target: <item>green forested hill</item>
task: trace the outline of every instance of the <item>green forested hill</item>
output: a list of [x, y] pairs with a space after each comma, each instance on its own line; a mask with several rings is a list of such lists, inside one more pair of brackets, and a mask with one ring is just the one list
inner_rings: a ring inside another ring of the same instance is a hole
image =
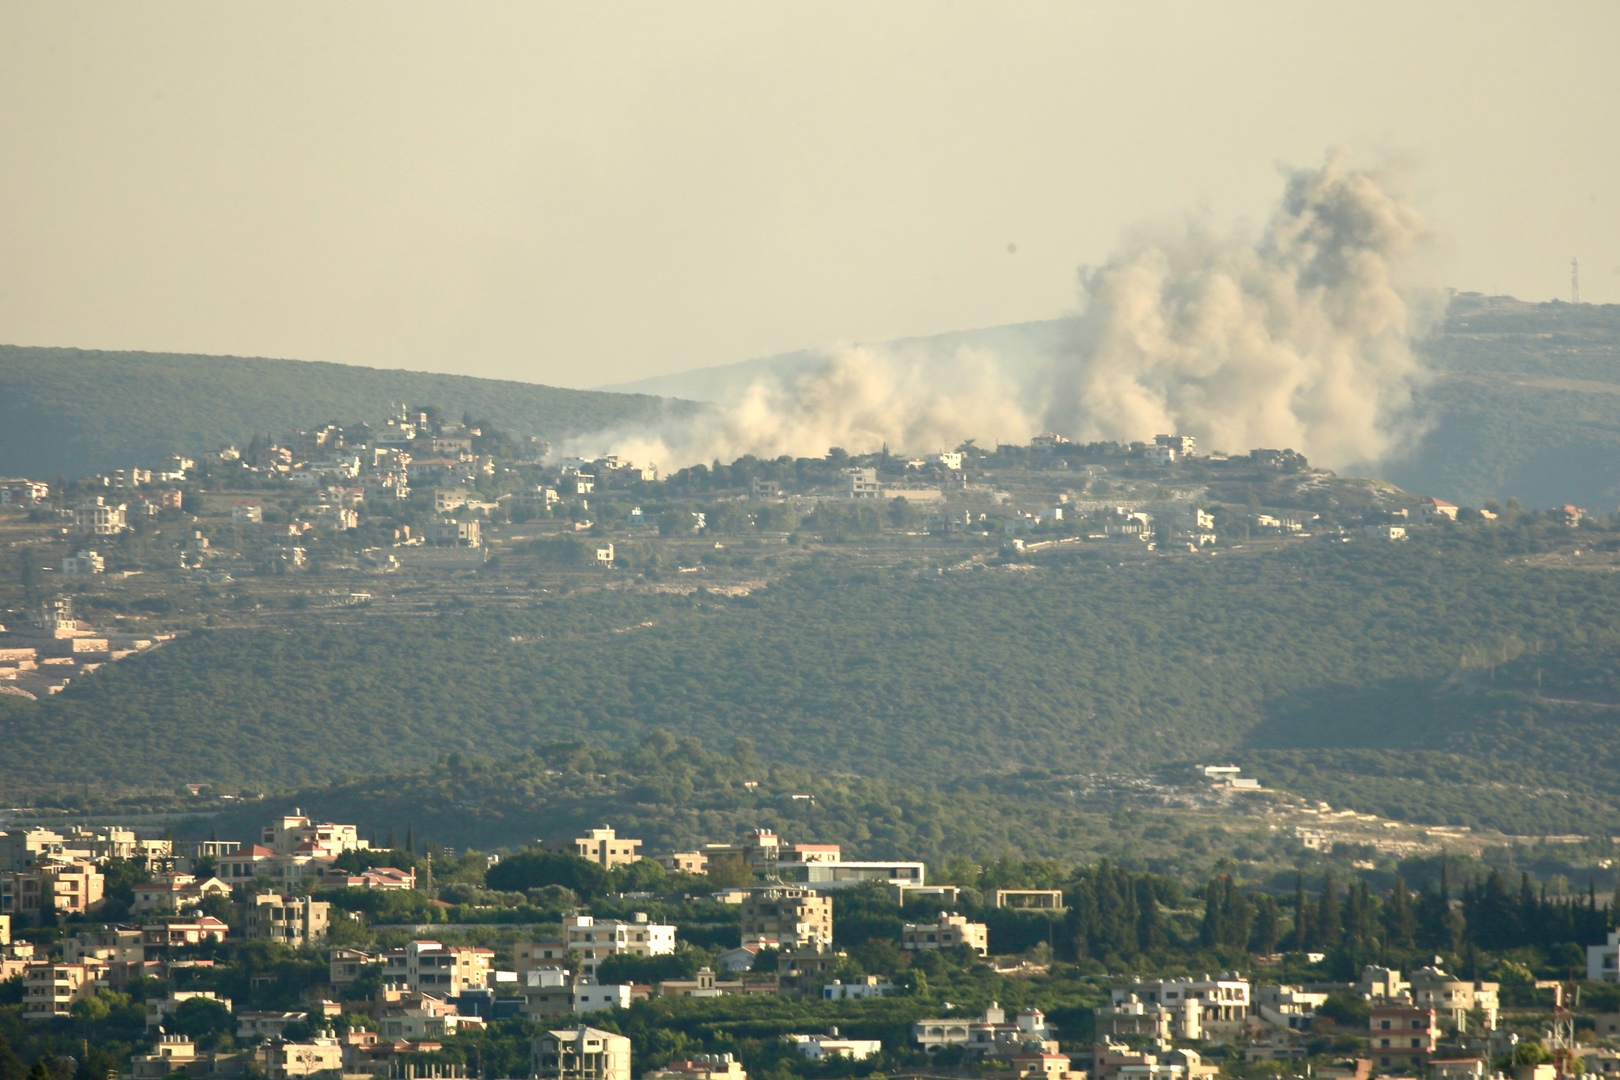
[[649, 396], [582, 391], [506, 381], [291, 360], [0, 346], [0, 475], [26, 475], [49, 479], [159, 462], [170, 451], [198, 454], [232, 442], [243, 445], [257, 432], [278, 437], [328, 421], [379, 421], [394, 403], [437, 404], [452, 418], [469, 412], [517, 435], [556, 439], [610, 426], [654, 419], [666, 409], [685, 410], [690, 405]]
[[[504, 757], [563, 739], [626, 747], [658, 728], [720, 747], [746, 736], [767, 760], [928, 785], [1035, 769], [1056, 776], [1232, 756], [1269, 763], [1303, 792], [1337, 784], [1363, 803], [1433, 818], [1464, 812], [1458, 791], [1496, 782], [1511, 785], [1465, 812], [1509, 827], [1551, 791], [1620, 806], [1613, 709], [1602, 700], [1620, 685], [1611, 644], [1620, 628], [1620, 575], [1530, 568], [1502, 557], [1525, 540], [1524, 530], [1434, 529], [1407, 544], [1302, 544], [1268, 554], [1118, 562], [1099, 547], [1030, 571], [809, 570], [745, 599], [582, 593], [519, 610], [479, 608], [414, 620], [203, 633], [109, 668], [40, 704], [0, 700], [0, 775], [14, 787], [43, 783], [206, 781], [276, 787], [415, 768], [448, 752]], [[1337, 754], [1355, 769], [1311, 769]], [[1577, 805], [1560, 794], [1565, 828]]]
[[1428, 429], [1410, 458], [1385, 464], [1382, 475], [1408, 490], [1435, 494], [1468, 505], [1514, 497], [1531, 506], [1554, 506], [1571, 501], [1605, 514], [1620, 504], [1620, 305], [1527, 304], [1507, 298], [1462, 294], [1453, 299], [1444, 328], [1420, 344], [1420, 353], [1434, 376], [1418, 393], [1416, 421]]

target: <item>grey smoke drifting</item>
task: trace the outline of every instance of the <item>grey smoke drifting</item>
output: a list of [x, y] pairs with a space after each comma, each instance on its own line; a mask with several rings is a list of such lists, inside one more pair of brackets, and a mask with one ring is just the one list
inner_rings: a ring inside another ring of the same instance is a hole
[[954, 446], [966, 439], [1022, 441], [1041, 430], [1053, 430], [1080, 441], [1149, 439], [1160, 431], [1194, 435], [1205, 448], [1238, 452], [1258, 446], [1294, 448], [1328, 467], [1373, 462], [1401, 448], [1419, 368], [1410, 348], [1415, 316], [1396, 284], [1396, 271], [1425, 234], [1420, 218], [1376, 173], [1351, 168], [1332, 156], [1323, 167], [1291, 173], [1282, 200], [1256, 240], [1198, 222], [1135, 234], [1107, 264], [1083, 275], [1083, 306], [1072, 347], [1036, 369], [1011, 370], [988, 352], [965, 348], [943, 357], [922, 349], [851, 348], [832, 351], [818, 364], [797, 376], [762, 378], [709, 414], [659, 431], [594, 438], [594, 446], [668, 469], [746, 454], [819, 456], [833, 445], [857, 454], [888, 447], [913, 454]]

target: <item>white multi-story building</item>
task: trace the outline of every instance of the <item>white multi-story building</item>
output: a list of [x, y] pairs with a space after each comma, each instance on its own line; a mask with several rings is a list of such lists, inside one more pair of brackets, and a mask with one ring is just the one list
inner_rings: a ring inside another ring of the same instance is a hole
[[579, 955], [583, 975], [594, 976], [599, 962], [611, 956], [625, 954], [639, 956], [668, 955], [674, 953], [676, 927], [671, 924], [653, 924], [644, 913], [636, 913], [632, 921], [597, 919], [588, 915], [567, 916], [562, 922], [565, 946], [569, 953]]
[[1193, 1000], [1200, 1002], [1203, 1024], [1243, 1021], [1251, 1012], [1251, 987], [1248, 981], [1232, 975], [1223, 975], [1214, 979], [1176, 979], [1145, 981], [1134, 979], [1131, 983], [1111, 988], [1111, 999], [1118, 1004], [1133, 995], [1140, 1001], [1174, 1006], [1180, 1001]]
[[307, 854], [322, 858], [335, 858], [345, 851], [369, 849], [369, 841], [360, 839], [355, 825], [329, 823], [314, 823], [296, 808], [293, 814], [274, 819], [263, 828], [260, 844], [276, 854]]
[[127, 505], [120, 503], [110, 503], [102, 496], [96, 496], [74, 508], [74, 524], [77, 529], [99, 536], [116, 536], [127, 530]]

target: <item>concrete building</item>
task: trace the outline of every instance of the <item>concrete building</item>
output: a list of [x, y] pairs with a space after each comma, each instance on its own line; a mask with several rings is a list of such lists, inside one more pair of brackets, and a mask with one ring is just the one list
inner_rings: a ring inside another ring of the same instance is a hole
[[95, 496], [74, 508], [74, 525], [77, 530], [97, 536], [115, 537], [128, 529], [126, 504], [108, 502], [104, 496]]
[[741, 908], [741, 939], [743, 943], [761, 939], [773, 941], [788, 949], [806, 946], [830, 946], [832, 942], [832, 900], [805, 888], [789, 886], [766, 886], [747, 890]]
[[1203, 1038], [1201, 1009], [1196, 1000], [1180, 1000], [1174, 1006], [1140, 1001], [1134, 994], [1124, 1000], [1094, 1009], [1096, 1038], [1100, 1041], [1116, 1040], [1128, 1036], [1145, 1036], [1157, 1042], [1167, 1042], [1176, 1038], [1199, 1040]]
[[597, 919], [587, 915], [567, 916], [563, 921], [564, 942], [570, 955], [579, 959], [581, 971], [587, 976], [594, 976], [599, 962], [610, 956], [624, 954], [638, 956], [668, 955], [674, 953], [676, 927], [671, 924], [653, 924], [644, 913], [637, 913], [632, 921]]
[[848, 497], [858, 499], [876, 499], [882, 496], [882, 488], [875, 468], [846, 468], [842, 470], [846, 485], [845, 493]]
[[1255, 993], [1255, 1005], [1258, 1015], [1272, 1026], [1295, 1031], [1309, 1031], [1317, 1009], [1328, 1000], [1328, 994], [1324, 992], [1308, 991], [1297, 985], [1260, 986]]
[[668, 1062], [663, 1068], [644, 1073], [642, 1080], [747, 1080], [747, 1073], [732, 1054], [699, 1054], [688, 1060]]
[[600, 828], [591, 829], [587, 836], [573, 840], [574, 852], [579, 856], [608, 868], [635, 863], [640, 859], [641, 840], [617, 837], [614, 827], [606, 825]]
[[903, 925], [902, 948], [911, 951], [944, 951], [966, 946], [982, 957], [988, 954], [988, 930], [986, 924], [969, 921], [965, 916], [940, 912], [936, 921], [928, 923], [907, 923]]
[[1460, 1032], [1467, 1032], [1470, 1014], [1477, 1010], [1481, 1014], [1485, 1030], [1496, 1031], [1499, 1014], [1499, 983], [1459, 979], [1437, 967], [1429, 966], [1414, 971], [1410, 978], [1410, 993], [1414, 1005], [1433, 1010], [1448, 1027]]
[[95, 550], [79, 550], [76, 554], [63, 556], [61, 570], [64, 575], [76, 576], [101, 574], [105, 572], [105, 559]]
[[1438, 1026], [1435, 1010], [1408, 1005], [1374, 1005], [1369, 1012], [1369, 1040], [1372, 1056], [1379, 1069], [1424, 1069], [1437, 1046]]
[[572, 962], [569, 956], [566, 941], [559, 939], [539, 939], [517, 942], [514, 946], [514, 965], [519, 983], [525, 982], [529, 972], [542, 968], [569, 968]]
[[178, 913], [182, 908], [195, 906], [207, 897], [216, 896], [229, 898], [231, 889], [227, 883], [214, 876], [200, 882], [194, 875], [182, 873], [158, 874], [149, 882], [132, 886], [134, 899], [131, 908], [132, 914], [143, 915], [155, 912]]
[[920, 886], [925, 884], [927, 866], [920, 862], [892, 862], [846, 861], [838, 858], [816, 858], [806, 861], [778, 860], [773, 869], [777, 878], [787, 884], [809, 886], [821, 891], [856, 886], [873, 881], [892, 886]]
[[337, 1039], [318, 1038], [303, 1042], [272, 1041], [266, 1048], [265, 1071], [268, 1080], [303, 1080], [307, 1078], [341, 1077], [343, 1061], [343, 1044]]
[[632, 1080], [631, 1065], [631, 1041], [626, 1037], [582, 1025], [577, 1028], [542, 1032], [533, 1039], [531, 1045], [531, 1076], [537, 1080]]
[[477, 520], [465, 521], [444, 520], [428, 524], [425, 530], [424, 537], [427, 543], [437, 545], [476, 548], [482, 545], [480, 524]]
[[1197, 1002], [1201, 1012], [1201, 1023], [1206, 1029], [1217, 1024], [1240, 1024], [1251, 1014], [1251, 988], [1249, 982], [1234, 975], [1223, 975], [1217, 978], [1150, 980], [1134, 979], [1129, 983], [1110, 988], [1111, 998], [1117, 1004], [1133, 996], [1144, 1002], [1173, 1006], [1188, 999]]
[[854, 1061], [865, 1060], [882, 1052], [881, 1040], [868, 1040], [843, 1038], [834, 1027], [828, 1034], [793, 1034], [786, 1037], [807, 1060], [818, 1061], [830, 1058], [842, 1058]]
[[305, 897], [285, 896], [271, 893], [252, 896], [246, 906], [245, 936], [251, 939], [263, 939], [300, 947], [325, 941], [330, 922], [330, 903]]
[[469, 989], [483, 989], [490, 984], [494, 954], [492, 949], [463, 946], [448, 947], [436, 941], [415, 939], [400, 949], [391, 950], [383, 955], [383, 972], [385, 983], [404, 987], [413, 994], [425, 993], [440, 998], [458, 995]]
[[74, 1003], [94, 995], [96, 991], [106, 985], [103, 979], [106, 966], [92, 959], [76, 963], [61, 963], [39, 962], [29, 964], [24, 973], [23, 1019], [28, 1020], [47, 1020], [70, 1015]]
[[1054, 1031], [1046, 1022], [1044, 1013], [1037, 1009], [1021, 1009], [1014, 1021], [1008, 1021], [1005, 1012], [997, 1002], [993, 1002], [980, 1019], [921, 1019], [912, 1024], [912, 1038], [923, 1050], [931, 1052], [948, 1046], [961, 1046], [976, 1054], [997, 1056], [1034, 1049], [1055, 1053], [1059, 1050]]
[[358, 981], [374, 969], [379, 968], [383, 965], [383, 956], [354, 949], [333, 949], [328, 952], [329, 974], [329, 983], [335, 987], [342, 987]]
[[868, 975], [857, 981], [845, 982], [837, 980], [823, 986], [821, 996], [823, 1000], [863, 1000], [873, 998], [890, 996], [896, 992], [898, 987], [876, 975]]
[[1604, 944], [1588, 946], [1586, 950], [1587, 960], [1587, 979], [1595, 981], [1620, 982], [1620, 930], [1610, 930]]
[[668, 871], [673, 873], [698, 874], [706, 873], [708, 866], [708, 856], [702, 852], [677, 852], [658, 857], [657, 861]]
[[102, 906], [105, 880], [99, 869], [91, 862], [40, 862], [25, 870], [0, 874], [0, 914], [10, 915], [18, 922], [38, 923], [45, 910], [52, 910], [57, 916], [82, 915], [97, 910]]
[[369, 841], [361, 839], [354, 825], [331, 823], [315, 823], [296, 808], [293, 814], [274, 819], [262, 828], [260, 845], [276, 854], [307, 854], [319, 858], [334, 858], [346, 851], [370, 849]]
[[994, 906], [1000, 908], [1062, 912], [1065, 908], [1062, 890], [1006, 889], [996, 889], [993, 894]]
[[635, 988], [629, 984], [601, 984], [592, 979], [582, 979], [574, 982], [572, 989], [571, 1011], [577, 1015], [609, 1009], [629, 1008]]

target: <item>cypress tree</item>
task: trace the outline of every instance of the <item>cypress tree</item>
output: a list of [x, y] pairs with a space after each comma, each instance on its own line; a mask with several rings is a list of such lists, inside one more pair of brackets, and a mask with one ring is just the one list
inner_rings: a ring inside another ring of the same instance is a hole
[[1310, 921], [1303, 881], [1303, 875], [1301, 871], [1297, 876], [1294, 905], [1294, 950], [1298, 952], [1307, 952], [1311, 939]]
[[1415, 945], [1416, 920], [1411, 897], [1403, 878], [1397, 874], [1388, 904], [1384, 908], [1385, 939], [1389, 946], [1396, 949], [1409, 949]]
[[1332, 948], [1338, 944], [1342, 935], [1342, 926], [1340, 916], [1336, 882], [1331, 868], [1325, 873], [1322, 893], [1319, 899], [1316, 923], [1316, 940], [1326, 948]]
[[1254, 937], [1255, 949], [1259, 954], [1269, 956], [1276, 952], [1280, 934], [1280, 909], [1275, 899], [1267, 895], [1262, 895], [1257, 902], [1256, 926]]
[[1200, 943], [1206, 948], [1217, 948], [1224, 943], [1222, 919], [1222, 910], [1223, 892], [1220, 879], [1211, 879], [1205, 886], [1205, 908], [1200, 930]]

